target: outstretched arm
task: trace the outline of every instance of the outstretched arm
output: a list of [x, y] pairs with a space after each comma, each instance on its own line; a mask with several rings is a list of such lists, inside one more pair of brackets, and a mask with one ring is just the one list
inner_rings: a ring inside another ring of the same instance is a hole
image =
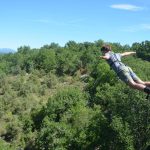
[[109, 58], [109, 56], [100, 56], [98, 57], [106, 60], [110, 59]]
[[128, 56], [134, 54], [136, 54], [136, 52], [125, 52], [120, 54], [122, 55], [120, 56]]

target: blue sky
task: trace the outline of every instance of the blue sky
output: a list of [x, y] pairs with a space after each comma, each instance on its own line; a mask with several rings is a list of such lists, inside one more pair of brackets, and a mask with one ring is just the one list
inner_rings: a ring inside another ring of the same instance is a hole
[[21, 46], [27, 45], [33, 48], [39, 48], [45, 44], [49, 44], [53, 42], [57, 43], [63, 47], [68, 41], [72, 40], [76, 42], [86, 42], [84, 41], [93, 42], [101, 39], [107, 42], [116, 42], [122, 44], [131, 44], [135, 42], [139, 42], [149, 40], [150, 32], [150, 0], [2, 0], [0, 3], [0, 48], [11, 48], [16, 49]]

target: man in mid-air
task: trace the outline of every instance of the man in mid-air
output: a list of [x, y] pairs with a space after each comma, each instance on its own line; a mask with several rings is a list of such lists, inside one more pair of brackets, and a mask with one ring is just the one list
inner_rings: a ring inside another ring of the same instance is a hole
[[105, 59], [110, 66], [116, 73], [118, 77], [128, 85], [133, 88], [138, 90], [143, 91], [148, 94], [150, 94], [150, 81], [142, 81], [133, 71], [129, 66], [126, 66], [123, 62], [122, 64], [121, 57], [126, 56], [128, 56], [136, 53], [137, 52], [132, 52], [116, 53], [112, 52], [110, 45], [104, 45], [103, 47], [102, 45], [101, 51], [103, 56], [100, 56], [100, 58]]

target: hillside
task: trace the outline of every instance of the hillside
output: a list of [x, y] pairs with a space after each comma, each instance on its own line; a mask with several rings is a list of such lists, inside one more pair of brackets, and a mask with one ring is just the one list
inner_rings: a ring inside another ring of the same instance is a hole
[[[96, 58], [101, 54], [100, 47], [105, 43], [101, 40], [92, 43], [88, 42], [82, 43], [77, 43], [73, 41], [69, 41], [63, 48], [57, 44], [53, 43], [44, 46], [38, 49], [32, 49], [28, 46], [19, 47], [16, 53], [0, 55], [0, 130], [0, 149], [5, 150], [14, 150], [18, 149], [31, 150], [56, 150], [58, 149], [69, 150], [144, 150], [150, 144], [150, 130], [149, 126], [150, 122], [150, 102], [145, 99], [146, 93], [132, 89], [118, 79], [115, 74], [104, 60]], [[126, 45], [124, 46], [117, 43], [110, 43], [114, 52], [124, 52], [132, 50], [136, 51], [138, 55], [122, 58], [122, 61], [133, 69], [142, 80], [150, 80], [150, 63], [147, 58], [150, 53], [150, 46], [145, 51], [145, 46], [150, 42], [146, 41], [142, 43], [135, 43], [130, 47]]]

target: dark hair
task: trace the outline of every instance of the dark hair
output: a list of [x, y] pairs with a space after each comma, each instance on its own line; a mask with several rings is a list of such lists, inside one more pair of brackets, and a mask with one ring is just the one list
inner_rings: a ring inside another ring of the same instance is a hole
[[104, 45], [103, 47], [102, 45], [101, 51], [111, 51], [111, 46], [109, 45]]

